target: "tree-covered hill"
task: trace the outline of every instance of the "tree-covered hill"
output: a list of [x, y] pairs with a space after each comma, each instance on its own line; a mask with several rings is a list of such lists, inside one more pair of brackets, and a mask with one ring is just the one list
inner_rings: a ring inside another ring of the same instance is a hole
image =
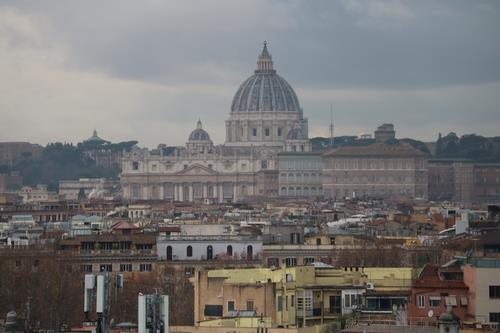
[[12, 166], [4, 165], [0, 165], [0, 173], [9, 173], [16, 170], [23, 178], [24, 185], [33, 186], [37, 184], [47, 184], [51, 190], [56, 189], [60, 180], [75, 180], [81, 178], [95, 178], [104, 177], [112, 179], [117, 179], [121, 170], [117, 168], [110, 169], [96, 166], [94, 160], [84, 154], [85, 151], [96, 149], [111, 151], [118, 151], [129, 150], [138, 141], [130, 141], [113, 144], [109, 142], [95, 147], [88, 143], [80, 143], [76, 145], [65, 143], [51, 143], [46, 146], [38, 157], [34, 157], [29, 154], [26, 154]]
[[485, 137], [474, 134], [469, 134], [459, 137], [454, 133], [452, 132], [443, 137], [440, 134], [436, 144], [436, 157], [440, 158], [461, 159], [466, 159], [478, 162], [489, 163], [500, 162], [500, 137]]

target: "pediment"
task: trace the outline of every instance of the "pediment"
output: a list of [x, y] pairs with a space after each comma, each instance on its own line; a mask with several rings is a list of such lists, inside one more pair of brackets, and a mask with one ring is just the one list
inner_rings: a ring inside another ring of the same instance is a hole
[[176, 173], [178, 175], [215, 175], [216, 173], [215, 171], [209, 168], [199, 164], [195, 164], [183, 170]]

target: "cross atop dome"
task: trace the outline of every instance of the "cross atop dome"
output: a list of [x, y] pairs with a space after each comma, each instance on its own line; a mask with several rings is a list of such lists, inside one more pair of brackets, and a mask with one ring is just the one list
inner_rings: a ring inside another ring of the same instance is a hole
[[257, 71], [260, 72], [268, 72], [273, 71], [273, 64], [272, 57], [268, 51], [267, 46], [267, 41], [264, 41], [264, 44], [263, 49], [261, 53], [258, 58], [257, 65]]

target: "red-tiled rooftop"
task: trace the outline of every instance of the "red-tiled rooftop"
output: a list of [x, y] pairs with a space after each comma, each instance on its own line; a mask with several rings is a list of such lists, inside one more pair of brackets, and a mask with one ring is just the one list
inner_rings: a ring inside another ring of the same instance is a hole
[[133, 230], [138, 229], [138, 227], [131, 223], [127, 221], [122, 221], [115, 223], [111, 228], [114, 230]]

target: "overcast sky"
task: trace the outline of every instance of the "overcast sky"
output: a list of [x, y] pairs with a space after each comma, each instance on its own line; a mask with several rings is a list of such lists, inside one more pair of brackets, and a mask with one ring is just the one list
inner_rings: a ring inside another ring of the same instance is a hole
[[393, 122], [399, 137], [412, 137], [423, 140], [435, 140], [439, 132], [474, 133], [491, 136], [500, 134], [500, 0], [401, 1], [352, 0], [298, 1], [286, 0], [170, 1], [159, 0], [143, 1], [38, 1], [0, 1], [0, 141], [27, 141], [43, 144], [56, 141], [79, 142], [89, 137], [94, 127], [102, 138], [115, 142], [136, 139], [142, 146], [155, 147], [159, 144], [184, 144], [199, 117], [216, 144], [224, 142], [226, 121], [233, 96], [239, 85], [254, 71], [263, 40], [267, 40], [277, 70], [295, 89], [310, 126], [310, 136], [328, 135], [330, 103], [333, 103], [336, 135], [354, 135], [372, 132], [380, 123]]

